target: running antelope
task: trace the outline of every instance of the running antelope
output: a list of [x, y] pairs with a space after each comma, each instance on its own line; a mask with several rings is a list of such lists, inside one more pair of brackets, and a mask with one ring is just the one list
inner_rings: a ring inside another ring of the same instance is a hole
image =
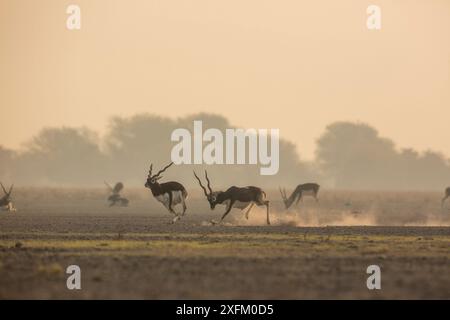
[[8, 192], [6, 190], [2, 183], [0, 183], [4, 193], [4, 195], [1, 199], [0, 197], [0, 209], [4, 211], [6, 211], [15, 212], [16, 210], [11, 199], [11, 195], [13, 188], [14, 184], [13, 186], [12, 184]]
[[443, 206], [446, 199], [450, 197], [450, 187], [447, 187], [445, 191], [445, 195], [442, 200], [442, 204], [441, 202], [442, 206]]
[[220, 204], [226, 206], [226, 209], [219, 223], [223, 221], [232, 208], [237, 208], [242, 210], [248, 207], [247, 211], [244, 213], [247, 220], [250, 212], [255, 203], [258, 206], [265, 206], [267, 211], [267, 224], [270, 225], [269, 212], [269, 201], [266, 200], [266, 194], [262, 189], [253, 186], [241, 187], [232, 186], [225, 191], [219, 191], [213, 192], [210, 185], [210, 180], [205, 169], [205, 176], [209, 193], [206, 189], [199, 178], [194, 171], [194, 175], [203, 191], [210, 205], [211, 210], [214, 210], [216, 205]]
[[[174, 163], [172, 162], [154, 175], [152, 175], [152, 166], [151, 164], [145, 187], [151, 190], [153, 196], [166, 207], [169, 211], [175, 215], [172, 221], [173, 224], [180, 219], [184, 215], [187, 208], [185, 202], [188, 195], [186, 190], [183, 185], [177, 182], [173, 181], [163, 183], [159, 183], [158, 180], [162, 178], [161, 174]], [[182, 213], [178, 213], [174, 211], [173, 206], [182, 203], [183, 209]]]
[[280, 192], [284, 203], [287, 210], [292, 205], [295, 200], [296, 200], [296, 206], [301, 199], [303, 202], [303, 196], [309, 195], [312, 196], [318, 201], [318, 199], [317, 195], [320, 187], [318, 184], [314, 183], [306, 183], [304, 184], [299, 184], [292, 193], [289, 197], [287, 197], [285, 188], [283, 191], [280, 187]]

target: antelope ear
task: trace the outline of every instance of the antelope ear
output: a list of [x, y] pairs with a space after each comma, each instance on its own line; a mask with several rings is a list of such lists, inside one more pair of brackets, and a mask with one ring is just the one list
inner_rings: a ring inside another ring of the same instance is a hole
[[154, 179], [157, 180], [158, 180], [162, 178], [164, 176], [159, 176]]

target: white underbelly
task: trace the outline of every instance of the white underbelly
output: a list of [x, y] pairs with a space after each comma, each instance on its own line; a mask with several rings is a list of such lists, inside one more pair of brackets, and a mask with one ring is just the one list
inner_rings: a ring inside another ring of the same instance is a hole
[[[245, 202], [237, 201], [233, 204], [233, 208], [241, 209], [241, 210], [247, 207], [252, 202]], [[222, 203], [222, 204], [227, 206], [228, 208], [230, 201], [231, 200], [227, 200]]]
[[[183, 198], [183, 196], [182, 191], [172, 191], [172, 206], [178, 204], [182, 202]], [[165, 205], [168, 205], [169, 203], [170, 198], [168, 193], [165, 193], [165, 194], [155, 197], [156, 199]]]
[[235, 208], [241, 209], [241, 210], [247, 207], [248, 207], [248, 205], [252, 202], [244, 202], [236, 201], [233, 206]]
[[312, 190], [304, 190], [303, 192], [302, 190], [302, 195], [310, 195], [310, 196], [315, 194], [316, 193]]

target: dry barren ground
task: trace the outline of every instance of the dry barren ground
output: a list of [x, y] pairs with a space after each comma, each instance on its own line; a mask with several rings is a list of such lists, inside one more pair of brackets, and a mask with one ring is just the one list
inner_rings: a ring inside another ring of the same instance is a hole
[[[171, 217], [152, 199], [135, 195], [129, 208], [107, 208], [100, 197], [74, 192], [50, 197], [37, 205], [18, 191], [17, 205], [20, 211], [13, 213], [0, 213], [0, 298], [146, 298], [207, 298], [291, 299], [312, 298], [439, 298], [450, 299], [450, 229], [448, 225], [447, 210], [439, 211], [439, 195], [422, 194], [421, 198], [405, 196], [379, 195], [370, 203], [370, 195], [327, 194], [317, 203], [307, 200], [295, 210], [287, 213], [281, 210], [280, 204], [273, 203], [272, 226], [264, 226], [265, 217], [262, 210], [255, 210], [247, 222], [239, 211], [233, 212], [224, 225], [211, 225], [208, 221], [213, 217], [217, 219], [222, 211], [211, 213], [201, 199], [190, 199], [188, 215], [175, 225], [168, 224]], [[366, 267], [373, 264], [380, 265], [382, 273], [382, 289], [369, 291], [366, 286]], [[66, 267], [73, 264], [79, 265], [82, 273], [82, 289], [70, 291], [66, 287]], [[387, 217], [386, 212], [394, 216], [397, 226], [379, 226]], [[349, 220], [354, 226], [341, 225]], [[429, 226], [432, 219], [438, 226]], [[359, 222], [367, 226], [355, 226]]]

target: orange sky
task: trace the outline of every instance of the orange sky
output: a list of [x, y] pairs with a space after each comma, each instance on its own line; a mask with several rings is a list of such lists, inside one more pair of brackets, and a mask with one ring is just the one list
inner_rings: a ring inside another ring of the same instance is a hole
[[[420, 150], [435, 149], [450, 154], [450, 0], [419, 0], [373, 1], [351, 0], [334, 1], [262, 0], [38, 0], [0, 0], [0, 144], [16, 148], [45, 126], [69, 125], [90, 127], [103, 133], [111, 115], [131, 115], [137, 112], [149, 112], [174, 117], [200, 111], [219, 113], [227, 117], [235, 126], [261, 128], [280, 128], [281, 136], [297, 143], [299, 152], [305, 158], [312, 158], [315, 140], [329, 123], [338, 120], [358, 120], [370, 123], [402, 147], [414, 147]], [[380, 5], [382, 12], [382, 31], [369, 31], [366, 27], [366, 7], [371, 4]], [[66, 7], [70, 4], [79, 4], [82, 14], [82, 28], [78, 31], [66, 30]]]

